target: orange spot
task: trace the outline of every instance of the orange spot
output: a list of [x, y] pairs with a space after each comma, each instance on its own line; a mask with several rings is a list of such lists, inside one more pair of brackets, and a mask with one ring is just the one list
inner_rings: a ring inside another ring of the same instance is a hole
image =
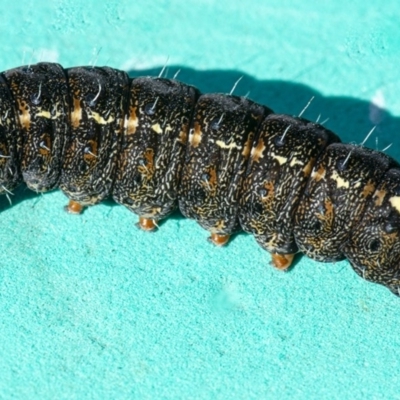
[[221, 235], [216, 233], [212, 233], [209, 239], [214, 245], [219, 246], [219, 247], [224, 245], [229, 241], [230, 237], [230, 235]]
[[138, 225], [142, 230], [147, 231], [151, 231], [153, 230], [158, 226], [154, 223], [156, 222], [152, 219], [145, 218], [140, 216]]
[[264, 157], [263, 153], [266, 148], [264, 142], [262, 138], [260, 138], [255, 148], [253, 148], [251, 156], [252, 160], [256, 161], [254, 162], [259, 162], [260, 159]]
[[23, 128], [29, 131], [31, 122], [31, 117], [28, 106], [27, 105], [24, 101], [18, 100], [17, 99], [18, 104], [19, 112], [20, 110], [19, 116], [20, 122]]
[[211, 167], [209, 173], [210, 171], [210, 178], [209, 183], [211, 186], [215, 186], [217, 183], [217, 178], [216, 169], [213, 167]]
[[369, 196], [373, 193], [374, 193], [375, 189], [375, 185], [373, 184], [371, 180], [370, 180], [364, 188], [363, 193], [362, 191], [362, 196], [365, 198]]
[[71, 113], [71, 124], [74, 128], [78, 128], [80, 124], [80, 122], [82, 118], [82, 113], [81, 102], [79, 98], [74, 97], [73, 100], [73, 110]]
[[308, 177], [310, 175], [315, 162], [315, 158], [311, 158], [307, 164], [303, 169], [303, 172], [306, 177]]
[[182, 124], [181, 130], [179, 134], [178, 141], [182, 143], [182, 144], [186, 144], [187, 142], [188, 124]]
[[272, 264], [276, 269], [280, 270], [284, 270], [288, 269], [291, 265], [293, 261], [295, 254], [278, 254], [274, 253], [276, 254], [272, 254]]
[[135, 133], [136, 131], [137, 126], [138, 128], [139, 122], [136, 113], [137, 109], [136, 107], [130, 107], [130, 112], [127, 125], [127, 135], [131, 135]]
[[243, 155], [246, 160], [250, 154], [251, 148], [252, 143], [254, 135], [251, 131], [246, 142], [243, 149], [242, 154]]
[[83, 206], [79, 203], [73, 200], [70, 200], [66, 208], [67, 211], [72, 214], [80, 214], [83, 210]]
[[387, 193], [385, 190], [377, 190], [374, 195], [375, 203], [376, 206], [381, 206], [383, 203], [383, 201]]

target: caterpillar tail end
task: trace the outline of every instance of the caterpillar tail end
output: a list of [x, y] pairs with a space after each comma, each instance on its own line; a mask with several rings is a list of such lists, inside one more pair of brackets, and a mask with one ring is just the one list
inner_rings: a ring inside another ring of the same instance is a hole
[[295, 254], [280, 254], [274, 253], [276, 254], [272, 254], [272, 264], [276, 269], [284, 271], [287, 271], [288, 269], [291, 265], [293, 261]]
[[229, 240], [230, 239], [230, 235], [222, 235], [214, 233], [212, 233], [208, 240], [216, 246], [220, 247], [225, 245]]
[[78, 214], [82, 213], [84, 207], [79, 203], [73, 200], [69, 200], [69, 204], [64, 207], [65, 211], [66, 211], [71, 214]]
[[147, 232], [153, 231], [157, 228], [157, 224], [156, 224], [155, 220], [142, 217], [139, 217], [139, 221], [137, 225], [138, 227], [144, 231], [149, 231]]

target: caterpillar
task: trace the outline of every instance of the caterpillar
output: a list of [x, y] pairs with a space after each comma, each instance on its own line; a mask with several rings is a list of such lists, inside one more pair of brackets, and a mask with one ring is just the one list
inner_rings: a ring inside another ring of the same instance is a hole
[[210, 233], [210, 241], [219, 246], [224, 245], [235, 232], [242, 230], [253, 235], [260, 246], [271, 254], [273, 266], [286, 271], [299, 251], [318, 261], [349, 260], [356, 273], [365, 279], [385, 286], [395, 294], [400, 296], [400, 165], [386, 154], [360, 146], [342, 143], [338, 136], [323, 126], [300, 117], [276, 114], [269, 108], [242, 97], [229, 94], [203, 94], [196, 88], [173, 79], [148, 77], [130, 78], [125, 72], [107, 67], [78, 67], [66, 69], [55, 63], [40, 63], [8, 70], [0, 74], [0, 193], [7, 196], [23, 181], [35, 192], [44, 192], [59, 187], [69, 199], [66, 211], [79, 214], [83, 209], [110, 197], [139, 216], [138, 226], [144, 230], [152, 230], [178, 207], [185, 217], [194, 219]]

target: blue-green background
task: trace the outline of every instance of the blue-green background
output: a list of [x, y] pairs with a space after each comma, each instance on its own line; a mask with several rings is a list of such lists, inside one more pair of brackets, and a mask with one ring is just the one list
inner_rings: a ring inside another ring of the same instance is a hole
[[[67, 215], [62, 208], [66, 201], [61, 191], [36, 196], [22, 187], [13, 197], [13, 207], [1, 198], [0, 261], [0, 399], [400, 399], [400, 300], [384, 288], [361, 280], [346, 262], [321, 264], [302, 257], [290, 273], [275, 272], [269, 265], [270, 258], [249, 235], [240, 234], [225, 248], [215, 248], [206, 241], [207, 232], [177, 214], [165, 221], [156, 233], [144, 233], [135, 228], [136, 217], [125, 209], [110, 202], [86, 210], [82, 216]], [[381, 149], [393, 143], [388, 153], [400, 159], [400, 14], [398, 1], [345, 0], [327, 1], [297, 0], [275, 1], [261, 0], [119, 1], [57, 0], [51, 2], [2, 0], [0, 19], [0, 70], [38, 61], [58, 61], [66, 67], [85, 64], [108, 65], [130, 71], [131, 75], [158, 74], [168, 57], [168, 77], [181, 68], [179, 79], [196, 85], [204, 92], [218, 91], [229, 92], [237, 78], [244, 76], [236, 91], [281, 112], [298, 114], [312, 96], [316, 98], [304, 115], [309, 119], [330, 118], [326, 125], [348, 142], [360, 143], [373, 125], [379, 125], [367, 145]]]

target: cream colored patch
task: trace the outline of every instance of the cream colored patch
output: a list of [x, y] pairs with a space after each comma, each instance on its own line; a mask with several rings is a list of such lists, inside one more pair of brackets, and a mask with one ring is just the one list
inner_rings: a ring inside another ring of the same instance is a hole
[[392, 206], [392, 207], [396, 209], [396, 211], [400, 213], [400, 196], [394, 196], [390, 198], [389, 201]]
[[43, 117], [47, 119], [54, 119], [56, 118], [52, 118], [50, 111], [45, 111], [41, 110], [40, 112], [36, 113], [36, 117]]
[[349, 181], [344, 180], [343, 178], [339, 176], [337, 172], [335, 171], [332, 175], [332, 179], [336, 181], [337, 184], [337, 188], [342, 188], [340, 187], [349, 188]]
[[155, 124], [151, 126], [152, 130], [158, 134], [164, 133], [163, 132], [163, 131], [159, 123], [158, 123], [156, 124]]
[[236, 148], [240, 150], [243, 147], [238, 145], [234, 142], [230, 143], [229, 145], [224, 142], [220, 140], [217, 140], [216, 143], [218, 146], [224, 149], [232, 149]]
[[275, 154], [273, 153], [271, 153], [271, 156], [278, 161], [279, 164], [281, 165], [285, 164], [288, 160], [288, 158], [287, 157], [283, 157]]
[[[52, 115], [50, 111], [45, 111], [40, 108], [40, 111], [36, 113], [35, 117], [45, 117], [43, 118], [54, 120], [58, 118], [62, 115], [62, 113], [58, 111], [56, 111], [55, 115]], [[53, 109], [56, 110], [58, 109], [58, 103], [54, 105]]]
[[194, 129], [193, 127], [190, 131], [189, 138], [189, 142], [192, 146], [196, 148], [198, 146], [202, 139], [202, 133], [200, 124], [197, 122], [194, 123]]
[[29, 112], [27, 111], [26, 111], [19, 117], [21, 124], [24, 128], [29, 129], [31, 121], [31, 116]]
[[321, 166], [318, 170], [313, 170], [311, 177], [313, 179], [317, 181], [318, 182], [323, 179], [325, 178], [326, 172], [325, 168]]
[[293, 166], [298, 165], [302, 166], [305, 164], [301, 161], [300, 161], [295, 157], [291, 160], [290, 165], [290, 167], [295, 167]]
[[107, 125], [111, 123], [115, 120], [115, 117], [110, 115], [108, 119], [104, 119], [100, 114], [91, 110], [88, 110], [90, 113], [89, 117], [93, 119], [100, 125]]
[[252, 160], [256, 161], [254, 162], [258, 162], [264, 157], [263, 153], [266, 148], [262, 139], [259, 139], [257, 146], [252, 148], [251, 155]]

